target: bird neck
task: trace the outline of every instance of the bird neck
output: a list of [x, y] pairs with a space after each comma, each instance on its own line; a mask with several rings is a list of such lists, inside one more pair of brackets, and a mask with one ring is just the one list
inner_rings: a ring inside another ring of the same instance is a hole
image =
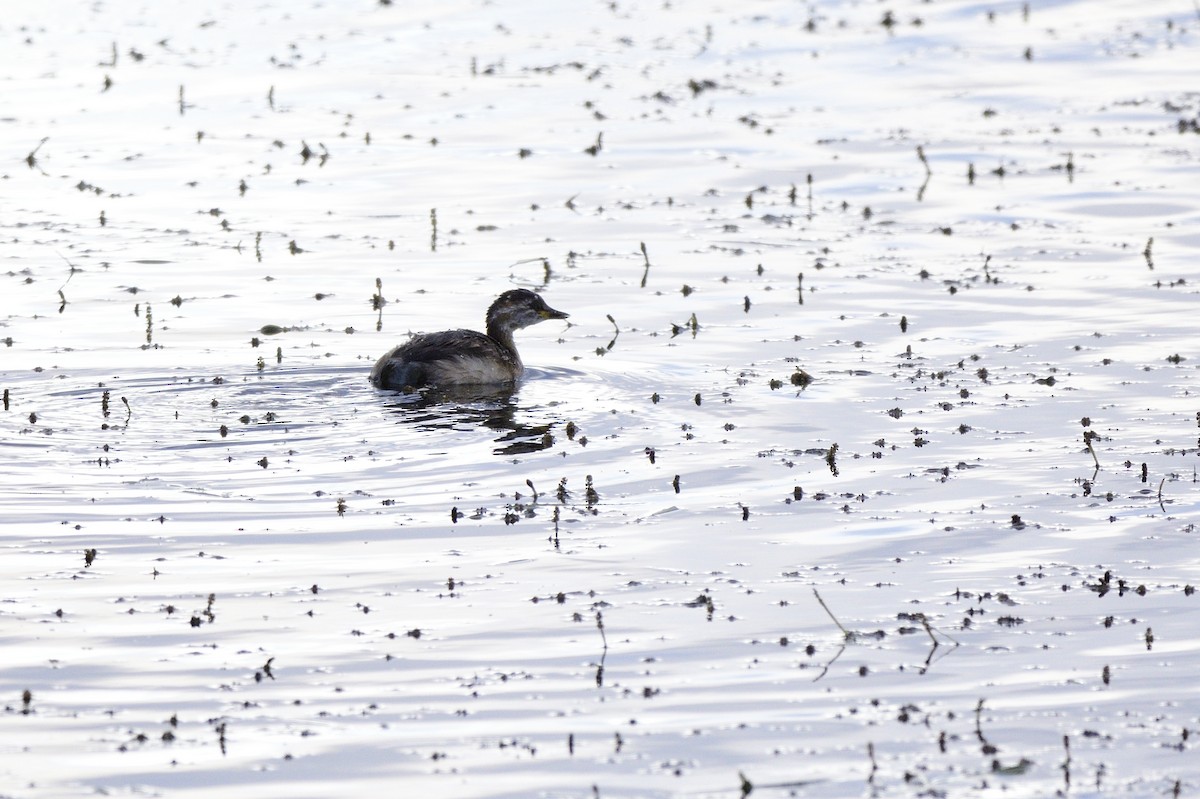
[[519, 356], [516, 349], [512, 330], [505, 324], [498, 320], [489, 320], [487, 327], [487, 335], [498, 343], [514, 357], [519, 362]]

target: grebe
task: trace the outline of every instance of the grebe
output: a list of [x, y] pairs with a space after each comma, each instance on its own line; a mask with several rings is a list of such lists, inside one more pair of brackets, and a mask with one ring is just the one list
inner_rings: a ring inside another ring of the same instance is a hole
[[538, 294], [525, 289], [504, 291], [489, 307], [486, 317], [486, 334], [464, 329], [418, 335], [389, 351], [376, 362], [370, 374], [370, 382], [380, 389], [405, 390], [431, 385], [440, 387], [513, 383], [522, 376], [524, 368], [512, 338], [515, 331], [549, 319], [567, 319], [569, 314], [551, 308]]

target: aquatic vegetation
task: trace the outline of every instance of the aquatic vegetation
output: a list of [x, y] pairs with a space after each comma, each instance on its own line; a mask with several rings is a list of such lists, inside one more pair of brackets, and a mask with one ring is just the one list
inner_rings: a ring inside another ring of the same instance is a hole
[[[220, 783], [225, 795], [395, 793], [489, 797], [1184, 795], [1200, 776], [1193, 764], [1198, 423], [1195, 382], [1197, 120], [1192, 9], [1073, 1], [984, 8], [968, 2], [688, 4], [471, 4], [450, 0], [434, 9], [391, 2], [221, 9], [108, 3], [21, 7], [7, 16], [13, 56], [2, 64], [12, 159], [5, 172], [0, 315], [0, 449], [5, 455], [0, 601], [7, 677], [0, 783], [31, 798], [148, 792], [169, 796]], [[460, 324], [505, 290], [550, 288], [572, 324], [522, 341], [526, 377], [498, 391], [379, 393], [365, 379], [378, 354], [412, 333]]]

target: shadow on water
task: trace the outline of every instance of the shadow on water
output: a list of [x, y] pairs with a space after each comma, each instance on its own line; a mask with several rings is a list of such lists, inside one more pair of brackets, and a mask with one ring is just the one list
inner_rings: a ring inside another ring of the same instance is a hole
[[519, 388], [460, 387], [456, 388], [426, 388], [406, 393], [396, 393], [388, 395], [385, 409], [396, 415], [399, 423], [411, 425], [421, 431], [487, 429], [501, 434], [494, 441], [500, 445], [492, 451], [495, 455], [505, 456], [524, 454], [548, 449], [555, 443], [551, 430], [553, 422], [534, 423], [521, 418], [519, 414], [529, 410], [518, 403]]

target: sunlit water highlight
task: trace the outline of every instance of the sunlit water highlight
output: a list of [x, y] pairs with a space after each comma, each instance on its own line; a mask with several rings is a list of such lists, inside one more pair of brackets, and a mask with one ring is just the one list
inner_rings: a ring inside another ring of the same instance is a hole
[[[199, 7], [192, 4], [46, 4], [5, 14], [0, 125], [9, 159], [0, 176], [0, 453], [8, 467], [0, 500], [0, 796], [357, 797], [372, 794], [453, 797], [1162, 796], [1197, 788], [1198, 647], [1190, 619], [1196, 582], [1198, 148], [1194, 10], [1171, 3], [877, 3], [629, 4], [454, 2], [427, 9], [400, 3]], [[377, 393], [365, 380], [374, 358], [413, 331], [480, 325], [488, 302], [511, 286], [533, 287], [572, 316], [519, 334], [530, 377], [512, 394], [450, 398]]]

